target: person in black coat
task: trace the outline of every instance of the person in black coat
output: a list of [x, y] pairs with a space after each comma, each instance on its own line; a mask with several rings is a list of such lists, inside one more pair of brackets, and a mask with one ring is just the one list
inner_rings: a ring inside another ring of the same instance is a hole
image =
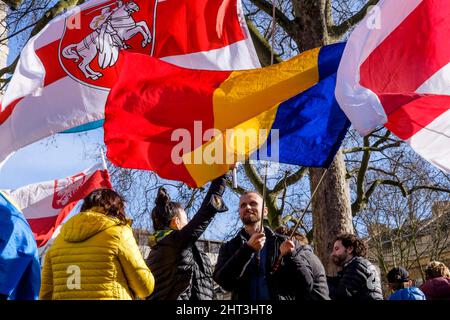
[[[312, 301], [325, 300], [330, 300], [326, 274], [324, 267], [320, 260], [314, 253], [305, 236], [295, 231], [293, 240], [286, 239], [280, 246], [280, 251], [282, 262], [286, 265], [285, 269], [293, 277], [288, 279], [286, 286], [290, 286], [295, 295], [296, 300]], [[293, 232], [284, 227], [281, 227], [276, 230], [280, 234], [289, 235]]]
[[[213, 276], [214, 280], [224, 289], [232, 292], [232, 300], [293, 300], [295, 295], [284, 285], [289, 281], [277, 278], [290, 276], [281, 265], [276, 277], [272, 273], [273, 267], [280, 253], [280, 246], [287, 237], [275, 233], [267, 227], [260, 233], [262, 205], [262, 198], [257, 192], [247, 191], [241, 196], [239, 204], [239, 214], [244, 226], [235, 237], [221, 246]], [[268, 208], [264, 208], [266, 215]]]
[[151, 240], [151, 250], [147, 260], [147, 264], [155, 278], [155, 290], [148, 300], [211, 300], [213, 296], [212, 266], [208, 257], [195, 243], [206, 229], [217, 212], [223, 212], [228, 210], [222, 199], [226, 186], [226, 175], [212, 181], [209, 190], [198, 211], [188, 223], [185, 211], [180, 204], [172, 201], [164, 188], [159, 189], [156, 201], [156, 205], [152, 212], [153, 225], [155, 232]]
[[368, 300], [383, 300], [380, 277], [374, 265], [365, 258], [367, 250], [363, 242], [353, 234], [342, 234], [336, 238], [333, 248], [332, 257], [334, 263], [341, 268], [337, 277], [329, 277], [328, 282], [331, 300], [357, 300], [361, 301]]

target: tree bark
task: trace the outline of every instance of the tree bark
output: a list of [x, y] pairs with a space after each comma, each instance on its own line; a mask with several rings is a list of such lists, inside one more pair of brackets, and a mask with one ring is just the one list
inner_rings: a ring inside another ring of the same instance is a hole
[[[314, 239], [313, 241], [315, 252], [321, 260], [325, 267], [327, 274], [332, 275], [336, 273], [336, 269], [330, 257], [334, 239], [338, 234], [346, 232], [353, 233], [352, 215], [349, 191], [349, 186], [346, 180], [346, 171], [342, 153], [340, 150], [336, 156], [316, 194], [312, 201], [313, 225]], [[302, 51], [328, 44], [330, 41], [327, 30], [326, 4], [325, 0], [316, 1], [308, 0], [298, 0], [293, 1], [297, 24], [301, 26], [296, 41]], [[325, 169], [310, 168], [310, 179], [311, 193], [315, 189]]]
[[[315, 252], [322, 261], [328, 274], [333, 275], [337, 270], [331, 261], [330, 256], [334, 238], [339, 234], [345, 232], [353, 232], [352, 215], [348, 184], [346, 180], [346, 171], [342, 153], [340, 150], [335, 157], [333, 164], [331, 165], [325, 178], [312, 201], [314, 246]], [[330, 2], [326, 0], [292, 0], [294, 19], [290, 21], [289, 26], [285, 18], [278, 22], [287, 34], [292, 37], [301, 52], [328, 44], [333, 40], [329, 35], [328, 30], [331, 12]], [[310, 168], [310, 179], [311, 193], [315, 188], [325, 169], [316, 169]], [[270, 16], [271, 10], [270, 2], [258, 0], [251, 1]], [[267, 49], [267, 44], [263, 46], [256, 42], [258, 51], [265, 51], [265, 59], [261, 59], [263, 63], [268, 60], [271, 51]]]
[[[353, 228], [349, 190], [349, 186], [345, 178], [346, 173], [343, 159], [341, 151], [339, 151], [322, 182], [315, 196], [312, 200], [313, 223], [314, 237], [313, 239], [315, 252], [322, 262], [328, 275], [335, 275], [336, 269], [330, 257], [335, 237], [341, 233], [353, 233]], [[315, 189], [325, 170], [320, 168], [310, 168], [310, 179], [311, 193]]]

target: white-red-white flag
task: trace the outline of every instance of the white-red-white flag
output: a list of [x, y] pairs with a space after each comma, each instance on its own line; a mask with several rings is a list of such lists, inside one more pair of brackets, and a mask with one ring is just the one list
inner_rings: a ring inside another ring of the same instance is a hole
[[219, 70], [230, 70], [258, 68], [260, 64], [246, 25], [239, 0], [91, 0], [66, 12], [53, 20], [39, 33], [31, 39], [23, 49], [16, 69], [7, 89], [0, 108], [0, 162], [15, 150], [53, 134], [69, 130], [80, 131], [102, 126], [106, 99], [120, 72], [122, 64], [119, 51], [124, 50], [147, 54], [187, 68]]
[[336, 99], [357, 131], [362, 135], [366, 135], [376, 128], [383, 125], [401, 139], [406, 141], [418, 154], [442, 170], [450, 173], [450, 0], [382, 0], [368, 13], [366, 17], [355, 29], [349, 37], [338, 71], [336, 90]]
[[52, 236], [52, 234], [78, 202], [84, 198], [95, 189], [102, 188], [112, 188], [108, 171], [104, 168], [102, 164], [97, 164], [82, 172], [67, 178], [32, 184], [13, 190], [2, 190], [12, 198], [21, 210], [30, 225], [36, 240], [39, 247], [43, 246]]

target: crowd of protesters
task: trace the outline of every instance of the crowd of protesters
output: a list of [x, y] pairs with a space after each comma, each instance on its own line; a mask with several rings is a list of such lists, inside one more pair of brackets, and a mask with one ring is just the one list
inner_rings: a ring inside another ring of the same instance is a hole
[[[197, 245], [197, 241], [217, 214], [228, 210], [223, 198], [228, 177], [224, 175], [213, 181], [198, 211], [189, 222], [181, 203], [173, 202], [165, 189], [160, 187], [151, 216], [155, 233], [150, 237], [151, 251], [146, 261], [142, 256], [132, 232], [130, 220], [126, 218], [124, 200], [117, 192], [107, 189], [95, 190], [85, 198], [81, 211], [66, 222], [50, 248], [46, 253], [40, 278], [35, 271], [40, 269], [36, 258], [37, 247], [30, 242], [31, 229], [19, 211], [10, 210], [5, 203], [0, 203], [0, 299], [41, 299], [54, 300], [77, 299], [104, 299], [195, 300], [213, 300], [213, 280], [231, 294], [232, 300], [252, 301], [267, 300], [336, 300], [359, 301], [384, 300], [380, 276], [375, 266], [366, 258], [367, 250], [364, 242], [353, 234], [343, 234], [336, 236], [330, 256], [338, 271], [337, 276], [327, 276], [323, 264], [315, 254], [306, 237], [294, 230], [280, 228], [274, 231], [262, 224], [268, 208], [263, 208], [263, 198], [255, 191], [245, 191], [239, 199], [239, 216], [243, 226], [232, 239], [222, 243], [214, 269], [206, 253]], [[389, 287], [388, 300], [450, 300], [450, 271], [442, 262], [432, 261], [425, 270], [426, 280], [419, 288], [415, 286], [406, 269], [402, 267], [395, 267], [386, 274]]]

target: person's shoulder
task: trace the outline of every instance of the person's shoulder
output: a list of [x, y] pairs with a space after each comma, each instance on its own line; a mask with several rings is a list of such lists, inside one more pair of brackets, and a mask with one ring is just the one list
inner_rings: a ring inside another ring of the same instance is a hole
[[365, 267], [363, 268], [368, 268], [372, 266], [372, 264], [369, 260], [365, 258], [360, 256], [355, 256], [357, 257], [354, 257], [352, 262], [350, 263], [353, 264], [354, 266]]
[[372, 264], [366, 259], [362, 257], [358, 256], [354, 257], [353, 257], [351, 261], [343, 268], [343, 272], [352, 272], [356, 271], [363, 272], [364, 274], [368, 273], [368, 271]]
[[414, 287], [407, 288], [412, 298], [412, 300], [426, 300], [426, 298], [424, 292], [417, 287], [413, 286]]
[[228, 248], [236, 246], [242, 244], [245, 240], [241, 233], [242, 233], [242, 230], [240, 230], [230, 239], [225, 241], [220, 245], [224, 248]]

